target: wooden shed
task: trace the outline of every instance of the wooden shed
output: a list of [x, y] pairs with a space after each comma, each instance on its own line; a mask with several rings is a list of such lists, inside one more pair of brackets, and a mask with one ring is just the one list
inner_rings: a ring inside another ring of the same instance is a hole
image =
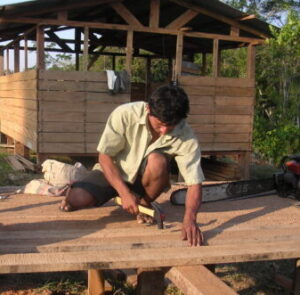
[[[110, 112], [119, 104], [135, 100], [144, 100], [158, 84], [151, 80], [151, 61], [158, 58], [168, 60], [169, 73], [160, 84], [173, 82], [184, 88], [189, 96], [191, 105], [189, 121], [198, 135], [204, 155], [236, 155], [244, 170], [242, 174], [247, 177], [252, 139], [253, 111], [255, 96], [255, 46], [264, 42], [270, 35], [269, 26], [252, 15], [247, 15], [216, 0], [93, 0], [87, 1], [37, 0], [0, 7], [0, 102], [0, 132], [14, 139], [16, 143], [32, 150], [41, 158], [46, 155], [95, 155], [98, 141], [105, 122]], [[115, 59], [123, 55], [126, 59], [124, 67], [131, 76], [132, 70], [132, 62], [134, 58], [144, 58], [146, 75], [144, 83], [132, 83], [128, 90], [112, 95], [108, 92], [106, 71], [96, 72], [88, 71], [100, 55], [108, 55], [112, 60], [110, 69], [115, 71]], [[245, 72], [232, 78], [222, 76], [222, 55], [226, 50], [246, 48]], [[73, 53], [76, 64], [76, 70], [72, 71], [47, 70], [45, 63], [45, 52]], [[29, 54], [33, 49], [36, 53], [36, 67], [29, 69]], [[73, 37], [61, 37], [60, 33], [70, 29], [74, 31]], [[113, 46], [124, 50], [108, 52]], [[56, 43], [55, 47], [47, 46], [48, 42]]]

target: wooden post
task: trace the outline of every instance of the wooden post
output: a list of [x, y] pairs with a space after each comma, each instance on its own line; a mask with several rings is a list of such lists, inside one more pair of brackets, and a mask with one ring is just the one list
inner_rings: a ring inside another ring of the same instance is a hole
[[130, 29], [127, 33], [126, 53], [126, 70], [131, 77], [132, 60], [133, 50], [133, 31], [131, 30]]
[[207, 57], [206, 53], [202, 53], [202, 63], [201, 72], [203, 76], [205, 76], [207, 72]]
[[7, 73], [8, 75], [10, 71], [9, 67], [10, 65], [9, 58], [9, 48], [7, 48], [6, 53], [6, 65]]
[[24, 65], [25, 71], [28, 70], [28, 39], [26, 35], [24, 37]]
[[4, 75], [4, 50], [2, 49], [0, 49], [0, 76]]
[[83, 60], [83, 71], [87, 71], [88, 69], [88, 55], [89, 39], [89, 29], [88, 27], [84, 27], [84, 43]]
[[14, 73], [20, 72], [20, 45], [19, 41], [14, 44]]
[[21, 143], [17, 141], [15, 141], [14, 146], [15, 144], [14, 150], [14, 154], [22, 156], [25, 158], [29, 158], [29, 148], [24, 145]]
[[136, 293], [138, 295], [163, 295], [164, 293], [164, 277], [165, 273], [161, 268], [141, 269], [143, 268], [139, 269], [138, 270], [137, 288]]
[[247, 56], [247, 77], [250, 79], [255, 79], [255, 46], [251, 44], [248, 45]]
[[145, 90], [145, 98], [147, 101], [149, 94], [150, 96], [150, 85], [151, 69], [151, 58], [147, 57], [146, 60], [146, 74], [145, 81], [146, 79]]
[[176, 53], [175, 70], [174, 77], [174, 81], [178, 81], [178, 78], [181, 73], [182, 68], [182, 64], [183, 46], [183, 34], [182, 32], [178, 32], [177, 36]]
[[300, 259], [297, 259], [296, 262], [295, 268], [294, 285], [294, 295], [300, 295]]
[[114, 55], [112, 55], [112, 70], [114, 70], [115, 72], [116, 66], [116, 56]]
[[104, 294], [105, 290], [105, 286], [103, 272], [102, 270], [93, 269], [89, 269], [91, 270], [88, 270], [88, 295], [99, 295]]
[[38, 24], [36, 32], [37, 54], [37, 62], [36, 60], [37, 69], [45, 69], [45, 60], [44, 41], [44, 27], [39, 25]]
[[213, 77], [217, 78], [219, 76], [220, 66], [220, 58], [219, 45], [219, 41], [218, 39], [214, 39], [213, 44]]
[[75, 63], [76, 71], [79, 71], [79, 57], [81, 45], [81, 32], [79, 28], [75, 28], [75, 55], [76, 53], [75, 58]]
[[242, 152], [242, 153], [238, 155], [238, 159], [239, 173], [240, 174], [242, 179], [249, 179], [250, 175], [250, 168], [251, 156], [251, 152], [249, 151], [245, 151], [247, 152]]

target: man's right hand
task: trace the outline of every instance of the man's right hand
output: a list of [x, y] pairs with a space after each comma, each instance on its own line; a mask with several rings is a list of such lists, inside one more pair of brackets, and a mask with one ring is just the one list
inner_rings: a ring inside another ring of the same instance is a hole
[[123, 196], [120, 196], [122, 201], [122, 208], [128, 212], [132, 214], [136, 215], [139, 213], [138, 204], [138, 199], [136, 195], [133, 193], [131, 192]]

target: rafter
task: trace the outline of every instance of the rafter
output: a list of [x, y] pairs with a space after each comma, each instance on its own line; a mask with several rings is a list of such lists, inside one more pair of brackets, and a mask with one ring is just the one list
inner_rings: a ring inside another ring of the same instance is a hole
[[45, 31], [45, 32], [50, 38], [51, 42], [54, 42], [58, 44], [63, 50], [67, 51], [71, 51], [72, 49], [61, 39], [52, 31]]
[[168, 25], [167, 24], [166, 28], [171, 29], [179, 29], [182, 27], [199, 14], [198, 12], [191, 9], [189, 9], [184, 12], [184, 13], [174, 20]]
[[152, 28], [157, 28], [159, 27], [160, 9], [160, 0], [151, 0], [150, 6], [150, 10], [149, 25]]
[[118, 1], [118, 2], [122, 2], [124, 0], [89, 0], [87, 1], [82, 1], [78, 3], [68, 4], [56, 5], [52, 7], [48, 7], [44, 5], [45, 8], [33, 9], [35, 10], [32, 9], [28, 11], [18, 11], [18, 15], [19, 17], [26, 16], [32, 16], [44, 14], [54, 12], [65, 10], [81, 8], [88, 7], [93, 5], [102, 4], [107, 4], [112, 3]]
[[239, 22], [235, 20], [211, 11], [207, 9], [178, 0], [169, 0], [181, 6], [197, 11], [199, 13], [204, 14], [208, 16], [218, 20], [225, 23], [238, 27], [243, 30], [260, 37], [265, 39], [269, 37], [269, 36], [261, 32], [249, 27], [245, 25], [240, 24]]
[[110, 6], [125, 20], [128, 24], [132, 26], [143, 27], [143, 26], [135, 16], [121, 3], [117, 3], [119, 2], [115, 3], [111, 3]]
[[[5, 18], [0, 18], [0, 23], [28, 23], [40, 25], [53, 25], [58, 26], [79, 27], [81, 28], [86, 26], [86, 27], [98, 29], [105, 29], [126, 31], [131, 30], [138, 32], [144, 32], [162, 34], [178, 35], [178, 30], [162, 28], [157, 28], [157, 29], [146, 27], [139, 27], [135, 26], [133, 29], [130, 25], [112, 24], [96, 22], [74, 21], [64, 21], [62, 22], [55, 19], [39, 18]], [[258, 38], [242, 37], [235, 37], [228, 35], [216, 34], [197, 32], [184, 32], [185, 36], [198, 37], [212, 39], [226, 40], [231, 41], [251, 43], [259, 44], [264, 42], [264, 40]]]

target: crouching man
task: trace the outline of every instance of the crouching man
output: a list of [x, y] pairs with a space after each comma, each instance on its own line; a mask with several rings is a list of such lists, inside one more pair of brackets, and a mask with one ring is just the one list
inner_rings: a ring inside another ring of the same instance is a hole
[[122, 207], [130, 213], [137, 216], [138, 222], [147, 222], [146, 217], [139, 213], [138, 204], [148, 206], [164, 191], [170, 187], [169, 178], [169, 161], [173, 156], [188, 187], [185, 210], [182, 226], [182, 238], [188, 240], [190, 245], [201, 245], [203, 237], [196, 223], [197, 212], [201, 205], [203, 173], [200, 165], [201, 155], [199, 144], [191, 128], [185, 120], [189, 111], [189, 103], [187, 95], [180, 87], [172, 86], [163, 86], [155, 91], [147, 102], [135, 102], [122, 105], [116, 108], [109, 117], [97, 148], [99, 155], [99, 170], [94, 170], [83, 180], [73, 184], [66, 198], [61, 204], [61, 210], [70, 211], [95, 206], [100, 206], [115, 196], [119, 196], [122, 200]]

